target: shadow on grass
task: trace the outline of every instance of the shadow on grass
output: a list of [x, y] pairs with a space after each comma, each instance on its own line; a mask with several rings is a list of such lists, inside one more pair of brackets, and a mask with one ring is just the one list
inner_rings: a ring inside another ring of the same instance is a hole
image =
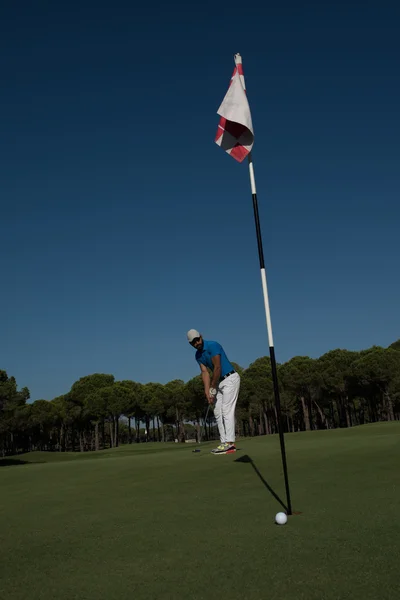
[[287, 507], [281, 499], [271, 487], [262, 475], [253, 461], [250, 456], [244, 455], [233, 462], [240, 463], [245, 463], [250, 464], [257, 475], [263, 484], [271, 494], [277, 501], [285, 510], [287, 513]]
[[32, 464], [31, 462], [12, 458], [3, 458], [5, 459], [0, 459], [0, 467], [9, 466], [16, 466], [21, 465]]

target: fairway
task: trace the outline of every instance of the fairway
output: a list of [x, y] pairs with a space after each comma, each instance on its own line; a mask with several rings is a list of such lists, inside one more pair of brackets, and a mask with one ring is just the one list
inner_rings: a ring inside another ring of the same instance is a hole
[[286, 435], [289, 476], [294, 510], [302, 514], [290, 517], [287, 526], [275, 526], [273, 517], [281, 508], [278, 498], [285, 502], [278, 436], [266, 436], [240, 441], [235, 455], [214, 456], [209, 453], [211, 445], [203, 444], [200, 453], [194, 453], [192, 444], [139, 444], [91, 454], [63, 454], [35, 453], [14, 458], [19, 464], [6, 460], [0, 468], [0, 597], [9, 600], [189, 599], [350, 600], [393, 600], [399, 597], [400, 523], [400, 423], [393, 422], [348, 429]]

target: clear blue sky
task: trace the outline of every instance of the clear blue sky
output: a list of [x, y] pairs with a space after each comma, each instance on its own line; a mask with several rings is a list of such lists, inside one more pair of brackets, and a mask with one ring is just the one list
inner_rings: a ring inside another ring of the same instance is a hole
[[184, 333], [193, 327], [222, 343], [230, 358], [244, 366], [268, 352], [268, 348], [247, 165], [237, 163], [213, 143], [219, 117], [215, 114], [228, 86], [236, 51], [242, 55], [255, 132], [254, 157], [276, 349], [279, 362], [299, 354], [316, 357], [335, 347], [359, 349], [376, 344], [385, 346], [400, 337], [399, 225], [400, 221], [400, 75], [399, 2], [352, 2], [208, 3], [143, 3], [134, 10], [132, 2], [23, 2], [3, 5], [0, 26], [1, 73], [0, 198], [1, 331], [0, 367], [30, 389], [32, 399], [50, 399], [68, 391], [75, 379], [94, 372], [113, 373], [117, 379], [166, 382], [176, 378], [188, 379], [199, 372]]

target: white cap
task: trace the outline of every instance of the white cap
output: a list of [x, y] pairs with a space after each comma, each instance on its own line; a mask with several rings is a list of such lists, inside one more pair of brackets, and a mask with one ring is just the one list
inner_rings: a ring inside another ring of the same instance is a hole
[[201, 337], [200, 333], [196, 330], [194, 329], [192, 329], [187, 332], [187, 337], [190, 344], [195, 338], [199, 338]]

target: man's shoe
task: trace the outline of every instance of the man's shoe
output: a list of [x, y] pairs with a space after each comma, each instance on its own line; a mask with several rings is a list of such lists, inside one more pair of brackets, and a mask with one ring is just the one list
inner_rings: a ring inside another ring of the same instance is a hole
[[226, 443], [222, 444], [212, 451], [212, 453], [217, 454], [230, 454], [236, 452], [236, 448], [235, 444], [231, 444]]
[[225, 454], [226, 450], [226, 449], [228, 446], [228, 444], [224, 443], [225, 444], [221, 444], [216, 448], [211, 451], [214, 454]]

